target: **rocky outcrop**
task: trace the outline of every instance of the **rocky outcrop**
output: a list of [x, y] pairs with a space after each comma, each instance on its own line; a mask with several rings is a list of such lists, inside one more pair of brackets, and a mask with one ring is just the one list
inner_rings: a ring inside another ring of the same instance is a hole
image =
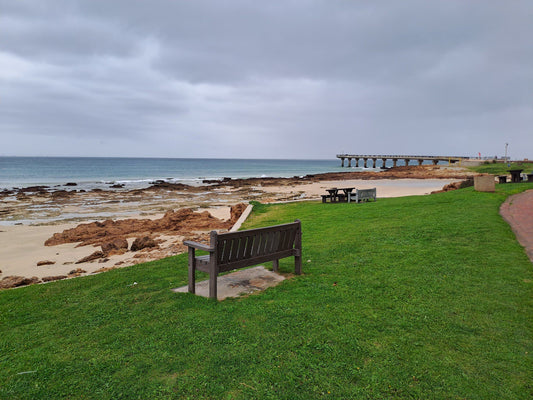
[[74, 192], [70, 192], [65, 190], [57, 190], [59, 191], [52, 192], [52, 199], [56, 200], [62, 198], [70, 197]]
[[[154, 220], [148, 219], [140, 219], [110, 220], [81, 224], [74, 228], [55, 234], [45, 242], [46, 247], [66, 243], [81, 243], [77, 246], [92, 245], [104, 245], [130, 237], [139, 237], [150, 236], [154, 234], [181, 235], [189, 235], [193, 232], [197, 231], [229, 229], [232, 225], [231, 221], [224, 221], [214, 217], [207, 211], [199, 213], [187, 208], [176, 211], [168, 211], [162, 218]], [[236, 219], [237, 210], [231, 217]]]
[[28, 278], [20, 276], [5, 276], [0, 282], [0, 289], [5, 289], [18, 287], [32, 284], [40, 282], [40, 279], [37, 277]]
[[48, 282], [53, 281], [66, 279], [68, 277], [65, 275], [60, 275], [56, 276], [51, 276], [43, 277], [42, 280], [44, 282]]

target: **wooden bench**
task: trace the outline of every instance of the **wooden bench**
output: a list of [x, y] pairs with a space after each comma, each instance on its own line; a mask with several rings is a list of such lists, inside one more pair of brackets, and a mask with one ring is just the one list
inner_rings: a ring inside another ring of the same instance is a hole
[[[188, 292], [195, 293], [195, 273], [197, 269], [209, 274], [209, 297], [217, 299], [217, 277], [219, 273], [255, 265], [269, 261], [273, 261], [273, 270], [277, 273], [279, 266], [279, 259], [294, 256], [295, 260], [295, 274], [301, 274], [301, 222], [297, 220], [293, 223], [220, 234], [215, 231], [210, 232], [210, 244], [206, 245], [191, 241], [182, 242], [188, 247], [189, 260], [188, 265]], [[209, 251], [208, 255], [196, 256], [195, 250]]]
[[356, 191], [355, 196], [352, 195], [357, 203], [364, 201], [368, 201], [371, 200], [376, 201], [376, 188], [371, 188], [373, 189], [356, 189]]

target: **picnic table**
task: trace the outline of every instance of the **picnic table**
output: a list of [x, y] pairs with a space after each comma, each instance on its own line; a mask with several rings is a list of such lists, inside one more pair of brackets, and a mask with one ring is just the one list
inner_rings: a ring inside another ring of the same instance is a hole
[[[326, 189], [329, 195], [322, 195], [322, 202], [325, 203], [329, 200], [329, 202], [351, 202], [351, 196], [352, 192], [355, 188], [351, 187], [349, 188], [334, 188]], [[340, 190], [344, 193], [339, 193]]]
[[523, 170], [524, 169], [515, 169], [509, 171], [511, 175], [511, 182], [516, 183], [520, 183], [522, 179], [521, 178], [521, 174]]

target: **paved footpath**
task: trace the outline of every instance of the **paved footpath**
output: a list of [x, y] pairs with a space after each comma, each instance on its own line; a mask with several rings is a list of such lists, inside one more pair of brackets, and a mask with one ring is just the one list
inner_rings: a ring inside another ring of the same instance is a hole
[[533, 190], [528, 190], [528, 191], [518, 194], [510, 196], [502, 205], [500, 209], [500, 213], [513, 230], [520, 244], [524, 247], [532, 263], [533, 261]]

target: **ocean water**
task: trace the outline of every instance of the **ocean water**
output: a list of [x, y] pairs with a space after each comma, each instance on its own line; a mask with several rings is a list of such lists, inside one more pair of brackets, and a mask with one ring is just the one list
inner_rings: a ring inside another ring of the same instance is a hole
[[[194, 185], [199, 184], [205, 179], [212, 180], [221, 179], [225, 177], [236, 178], [261, 177], [288, 177], [312, 174], [353, 170], [360, 170], [364, 168], [342, 168], [338, 159], [324, 160], [276, 160], [220, 159], [129, 158], [57, 157], [0, 157], [0, 190], [41, 185], [77, 189], [107, 188], [112, 183], [124, 184], [124, 189], [145, 187], [156, 180]], [[77, 183], [77, 186], [65, 186], [65, 183]]]

